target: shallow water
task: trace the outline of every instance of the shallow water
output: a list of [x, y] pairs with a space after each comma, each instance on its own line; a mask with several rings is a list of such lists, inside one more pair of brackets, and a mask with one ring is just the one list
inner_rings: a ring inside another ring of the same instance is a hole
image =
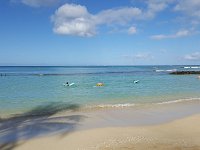
[[[200, 81], [197, 77], [197, 75], [169, 75], [169, 72], [175, 70], [186, 70], [190, 69], [197, 70], [200, 68], [183, 68], [186, 66], [97, 66], [99, 67], [91, 66], [87, 66], [85, 67], [0, 67], [0, 112], [1, 116], [11, 114], [22, 113], [30, 110], [38, 106], [61, 102], [73, 104], [76, 104], [82, 107], [123, 107], [141, 104], [163, 103], [164, 104], [169, 102], [193, 100], [195, 98], [200, 98]], [[94, 85], [99, 82], [104, 82], [104, 87], [98, 87]], [[70, 87], [62, 86], [67, 82], [76, 84]], [[135, 84], [132, 82], [139, 79], [139, 83]]]

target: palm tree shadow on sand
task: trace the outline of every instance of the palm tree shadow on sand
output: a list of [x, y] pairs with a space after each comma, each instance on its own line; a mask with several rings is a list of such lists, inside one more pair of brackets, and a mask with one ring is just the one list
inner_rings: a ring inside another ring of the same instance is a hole
[[68, 116], [66, 115], [64, 116], [54, 115], [60, 112], [70, 110], [68, 111], [73, 111], [79, 108], [79, 105], [75, 104], [61, 103], [50, 103], [46, 105], [39, 106], [33, 109], [32, 110], [19, 115], [16, 115], [12, 117], [4, 119], [0, 119], [0, 149], [3, 150], [10, 150], [24, 143], [26, 141], [25, 140], [39, 136], [56, 133], [60, 133], [61, 135], [65, 135], [75, 130], [80, 121], [82, 121], [87, 116], [79, 115], [72, 115]]

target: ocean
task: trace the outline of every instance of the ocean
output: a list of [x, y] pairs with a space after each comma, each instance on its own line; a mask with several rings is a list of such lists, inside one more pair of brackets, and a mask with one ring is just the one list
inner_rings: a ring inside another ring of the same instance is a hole
[[[110, 107], [113, 108], [132, 107], [140, 105], [165, 104], [186, 101], [200, 100], [200, 79], [197, 79], [198, 75], [170, 75], [169, 72], [177, 70], [200, 70], [200, 66], [65, 66], [11, 66], [13, 67], [1, 66], [0, 71], [0, 116], [23, 113], [33, 109], [39, 106], [44, 106], [50, 104], [56, 104], [60, 103], [75, 104], [84, 109], [99, 108], [106, 108]], [[64, 86], [65, 82], [74, 83], [72, 86]], [[96, 86], [98, 82], [102, 82], [105, 86]], [[138, 83], [134, 83], [135, 79], [140, 81]]]

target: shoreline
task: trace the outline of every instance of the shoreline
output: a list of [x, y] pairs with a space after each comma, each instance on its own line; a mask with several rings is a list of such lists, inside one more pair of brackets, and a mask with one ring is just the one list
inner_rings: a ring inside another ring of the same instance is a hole
[[[139, 103], [133, 103], [129, 102], [121, 103], [111, 103], [95, 104], [95, 103], [90, 105], [88, 104], [79, 105], [78, 103], [62, 103], [64, 105], [68, 105], [68, 107], [77, 107], [72, 111], [83, 112], [89, 112], [105, 110], [114, 110], [134, 108], [153, 107], [157, 105], [160, 105], [161, 107], [165, 105], [173, 104], [175, 105], [179, 104], [192, 103], [200, 102], [200, 98], [199, 96], [197, 97], [180, 98], [164, 101], [153, 102]], [[46, 110], [48, 114], [49, 112], [47, 106], [53, 104], [59, 103], [61, 102], [51, 102], [44, 105], [40, 105], [35, 107], [36, 108], [27, 109], [19, 111], [18, 109], [18, 111], [14, 113], [14, 111], [6, 112], [1, 112], [0, 117], [0, 119], [8, 119], [14, 116], [17, 116], [22, 115], [27, 112], [33, 110], [38, 107], [45, 107], [45, 111], [43, 112], [44, 114]]]
[[70, 150], [81, 149], [86, 149], [90, 150], [95, 149], [108, 150], [115, 149], [119, 150], [124, 149], [151, 149], [177, 150], [179, 149], [196, 150], [200, 149], [200, 114], [196, 114], [186, 118], [180, 119], [167, 123], [155, 125], [142, 126], [136, 127], [132, 126], [126, 127], [114, 127], [98, 128], [80, 131], [73, 132], [69, 134], [63, 135], [57, 135], [46, 137], [42, 137], [33, 139], [26, 141], [21, 142], [22, 145], [15, 147], [16, 150], [23, 150], [30, 149], [28, 150], [37, 149], [46, 149], [50, 150], [57, 149], [66, 149]]

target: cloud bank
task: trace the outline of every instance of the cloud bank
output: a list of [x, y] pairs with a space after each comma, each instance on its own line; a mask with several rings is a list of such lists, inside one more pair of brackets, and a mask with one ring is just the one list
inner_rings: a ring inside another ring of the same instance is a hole
[[157, 13], [164, 10], [168, 5], [169, 2], [172, 2], [169, 0], [161, 1], [149, 0], [147, 1], [146, 2], [146, 9], [142, 9], [135, 7], [125, 7], [103, 10], [95, 14], [90, 13], [85, 6], [74, 4], [65, 4], [58, 8], [52, 16], [51, 19], [54, 24], [54, 26], [53, 31], [58, 34], [69, 35], [84, 36], [88, 37], [93, 36], [97, 33], [97, 28], [102, 25], [126, 27], [129, 34], [135, 34], [136, 32], [136, 27], [130, 25], [139, 20], [143, 20], [142, 21], [154, 18]]
[[[65, 4], [58, 8], [52, 16], [52, 21], [54, 25], [53, 31], [58, 34], [69, 35], [81, 36], [88, 37], [94, 36], [97, 32], [98, 27], [101, 26], [106, 25], [110, 27], [112, 26], [126, 28], [127, 34], [136, 34], [136, 27], [130, 25], [136, 23], [138, 20], [143, 21], [147, 20], [152, 19], [156, 16], [156, 14], [168, 8], [171, 4], [173, 9], [174, 7], [174, 12], [180, 12], [186, 14], [189, 16], [195, 16], [200, 18], [200, 0], [184, 0], [180, 1], [174, 0], [145, 0], [141, 2], [147, 6], [141, 9], [137, 7], [125, 7], [103, 10], [95, 14], [90, 13], [85, 6], [74, 4]], [[181, 30], [176, 33], [168, 35], [162, 34], [154, 35], [150, 37], [153, 39], [158, 40], [170, 38], [176, 38], [183, 37], [191, 35], [191, 31], [187, 30]]]
[[[84, 36], [88, 37], [96, 35], [98, 26], [104, 25], [111, 26], [118, 26], [127, 27], [127, 34], [136, 34], [136, 28], [130, 25], [138, 20], [143, 20], [153, 19], [156, 15], [158, 13], [168, 8], [172, 4], [174, 12], [179, 12], [190, 18], [192, 23], [200, 24], [200, 0], [183, 0], [179, 1], [175, 0], [145, 0], [140, 2], [146, 5], [141, 9], [137, 7], [125, 7], [103, 10], [95, 14], [90, 13], [85, 6], [80, 5], [76, 4], [65, 4], [58, 8], [52, 16], [52, 21], [54, 25], [53, 31], [58, 34], [69, 35]], [[19, 0], [24, 4], [34, 7], [38, 7], [49, 6], [53, 5], [57, 3], [62, 0]], [[188, 30], [181, 30], [174, 34], [168, 35], [160, 34], [151, 36], [152, 39], [161, 40], [159, 39], [175, 38], [187, 36], [190, 34]]]
[[[86, 6], [75, 4], [69, 4], [67, 3], [59, 7], [52, 16], [51, 19], [54, 25], [53, 30], [55, 33], [65, 35], [72, 35], [86, 37], [90, 37], [96, 35], [100, 26], [115, 27], [116, 29], [121, 28], [120, 31], [124, 31], [129, 34], [135, 34], [137, 31], [135, 26], [131, 26], [134, 24], [139, 23], [138, 21], [144, 21], [152, 19], [160, 12], [166, 10], [172, 13], [176, 13], [180, 16], [186, 21], [188, 25], [196, 26], [200, 25], [200, 0], [133, 0], [132, 4], [143, 7], [127, 7], [113, 8], [105, 10], [100, 11], [95, 14], [89, 12]], [[51, 6], [61, 2], [68, 1], [66, 0], [9, 0], [12, 1], [19, 2], [32, 7], [42, 7]], [[186, 36], [190, 35], [189, 30], [181, 30], [176, 33], [170, 35], [160, 34], [151, 36], [152, 39], [160, 40], [170, 38], [177, 38]], [[143, 5], [138, 5], [136, 4], [140, 3]]]
[[175, 11], [179, 11], [182, 12], [191, 17], [195, 17], [199, 19], [200, 19], [200, 1], [198, 0], [181, 0], [180, 2], [179, 0], [174, 9]]

